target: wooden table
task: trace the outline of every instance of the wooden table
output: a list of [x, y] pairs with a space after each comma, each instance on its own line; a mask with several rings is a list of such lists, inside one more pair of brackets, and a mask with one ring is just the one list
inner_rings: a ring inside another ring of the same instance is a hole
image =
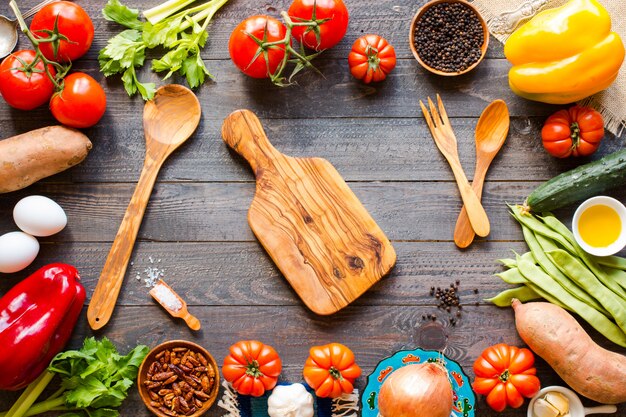
[[[232, 0], [216, 16], [204, 54], [207, 65], [216, 78], [197, 90], [204, 114], [196, 134], [164, 165], [150, 201], [117, 307], [110, 323], [95, 336], [108, 336], [124, 352], [139, 343], [153, 346], [166, 340], [181, 338], [200, 342], [221, 362], [231, 344], [241, 339], [259, 339], [274, 346], [284, 358], [283, 380], [301, 381], [301, 370], [310, 346], [335, 341], [352, 347], [365, 373], [357, 382], [360, 389], [378, 362], [398, 350], [446, 342], [446, 355], [459, 362], [472, 377], [471, 365], [484, 348], [499, 342], [521, 345], [511, 309], [500, 309], [482, 301], [508, 287], [492, 274], [502, 270], [495, 260], [527, 250], [517, 223], [508, 215], [505, 202], [519, 203], [541, 182], [577, 164], [579, 160], [556, 161], [542, 150], [540, 125], [556, 107], [519, 99], [508, 89], [507, 74], [510, 65], [503, 57], [502, 46], [492, 39], [487, 59], [466, 76], [444, 78], [426, 73], [411, 56], [407, 41], [410, 18], [425, 1], [349, 0], [350, 28], [343, 42], [317, 59], [316, 64], [325, 77], [308, 73], [298, 78], [299, 85], [280, 89], [266, 81], [247, 78], [228, 60], [227, 41], [234, 26], [250, 14], [276, 14], [290, 5], [289, 1]], [[296, 156], [323, 156], [333, 163], [393, 242], [399, 258], [394, 271], [353, 304], [333, 316], [321, 317], [307, 310], [268, 257], [246, 224], [246, 213], [256, 185], [247, 164], [223, 144], [220, 133], [221, 122], [233, 109], [248, 108], [258, 113], [272, 142], [283, 153]], [[107, 91], [108, 109], [98, 126], [85, 131], [95, 146], [83, 164], [18, 192], [0, 195], [0, 234], [16, 230], [11, 214], [14, 204], [27, 195], [42, 194], [55, 199], [68, 213], [69, 226], [56, 236], [41, 239], [41, 254], [27, 270], [1, 278], [0, 294], [43, 265], [57, 260], [77, 266], [90, 297], [139, 175], [144, 153], [141, 98], [128, 98], [118, 78], [105, 79], [98, 71], [97, 54], [109, 38], [122, 29], [100, 17], [101, 1], [80, 1], [93, 19], [97, 35], [88, 56], [74, 64], [100, 81]], [[505, 99], [512, 117], [509, 138], [488, 175], [483, 201], [493, 229], [489, 237], [461, 252], [452, 241], [453, 229], [461, 204], [451, 171], [436, 148], [418, 109], [418, 101], [439, 92], [443, 98], [457, 136], [462, 165], [471, 179], [475, 157], [473, 131], [480, 113], [492, 99]], [[380, 33], [396, 47], [398, 66], [384, 83], [366, 86], [350, 77], [346, 57], [355, 38], [366, 33]], [[202, 331], [193, 334], [181, 321], [172, 319], [149, 296], [143, 281], [147, 267], [165, 268], [165, 280], [187, 300], [191, 310], [202, 322]], [[0, 137], [6, 137], [55, 123], [46, 108], [24, 113], [0, 103]], [[459, 279], [463, 316], [454, 328], [429, 294], [431, 286], [445, 287]], [[122, 416], [148, 416], [134, 388], [122, 409]], [[92, 334], [83, 313], [68, 347], [78, 348], [85, 337]], [[544, 386], [562, 383], [554, 372], [539, 358], [538, 373]], [[526, 408], [496, 414], [479, 398], [477, 416], [524, 416]], [[623, 147], [623, 139], [608, 135], [595, 158]], [[433, 340], [433, 324], [422, 316], [435, 313], [447, 340]], [[0, 409], [8, 409], [15, 395], [0, 394]], [[157, 3], [131, 0], [128, 5], [142, 9]], [[617, 349], [593, 330], [590, 335], [602, 345]], [[567, 223], [571, 222], [571, 208], [557, 213]], [[145, 68], [141, 77], [159, 82], [157, 77]], [[208, 416], [220, 416], [224, 411], [214, 406]], [[6, 3], [0, 4], [0, 14], [11, 15]], [[24, 0], [23, 10], [35, 3]], [[626, 192], [612, 194], [624, 200]]]

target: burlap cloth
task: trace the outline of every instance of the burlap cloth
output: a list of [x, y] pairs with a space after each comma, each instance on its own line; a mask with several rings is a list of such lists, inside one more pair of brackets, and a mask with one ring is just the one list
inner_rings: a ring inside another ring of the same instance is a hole
[[[566, 0], [473, 0], [472, 4], [477, 8], [486, 20], [492, 35], [503, 43], [514, 30], [541, 10], [559, 6], [567, 2]], [[606, 129], [619, 136], [626, 128], [626, 69], [623, 64], [620, 72], [617, 78], [609, 88], [584, 100], [579, 104], [592, 106], [603, 114]], [[626, 0], [601, 0], [601, 4], [607, 9], [610, 14], [612, 23], [612, 29], [619, 34], [623, 41], [626, 42]]]

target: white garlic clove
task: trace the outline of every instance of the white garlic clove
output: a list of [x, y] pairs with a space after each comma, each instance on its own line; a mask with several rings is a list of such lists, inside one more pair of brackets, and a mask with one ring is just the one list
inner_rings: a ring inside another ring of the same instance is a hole
[[554, 407], [547, 401], [542, 398], [538, 398], [535, 402], [533, 408], [533, 412], [536, 417], [557, 417], [560, 415], [559, 410]]
[[569, 401], [566, 396], [559, 392], [548, 392], [545, 397], [545, 400], [551, 404], [555, 408], [559, 411], [560, 415], [566, 415], [569, 411]]

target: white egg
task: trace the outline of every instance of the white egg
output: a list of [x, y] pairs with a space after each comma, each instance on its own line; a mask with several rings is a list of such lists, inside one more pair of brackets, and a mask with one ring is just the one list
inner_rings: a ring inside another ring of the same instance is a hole
[[63, 209], [54, 201], [46, 197], [37, 195], [33, 195], [24, 198], [19, 201], [14, 208], [13, 213], [14, 221], [21, 230], [31, 235], [42, 237], [53, 235], [61, 231], [67, 225], [67, 217]]
[[0, 238], [0, 273], [11, 273], [19, 271], [31, 264], [38, 254], [40, 246], [36, 238], [28, 234], [17, 231], [4, 234]]

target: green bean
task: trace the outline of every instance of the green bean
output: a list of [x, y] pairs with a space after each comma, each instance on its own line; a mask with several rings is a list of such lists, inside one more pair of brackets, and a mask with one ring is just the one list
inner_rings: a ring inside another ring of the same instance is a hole
[[521, 284], [526, 284], [527, 280], [519, 273], [518, 268], [512, 268], [508, 270], [501, 273], [495, 274], [496, 276], [500, 278], [506, 283], [514, 285]]
[[[561, 286], [556, 284], [553, 279], [538, 267], [528, 262], [518, 260], [518, 265], [520, 273], [526, 278], [540, 287], [545, 288], [550, 294], [551, 298], [557, 299], [562, 306], [566, 306], [568, 310], [576, 312], [580, 316], [607, 338], [622, 347], [626, 347], [626, 334], [614, 323], [604, 315], [565, 291]], [[543, 296], [542, 292], [536, 291], [539, 294]], [[552, 302], [549, 298], [545, 298], [549, 301]]]
[[[594, 261], [605, 268], [605, 270], [609, 269], [624, 271], [626, 271], [626, 259], [621, 257], [613, 256], [602, 257], [598, 257], [590, 256]], [[626, 289], [626, 277], [620, 274], [620, 276], [615, 278], [617, 282], [622, 288]]]
[[499, 259], [498, 261], [506, 267], [509, 268], [515, 268], [517, 267], [516, 260], [511, 258], [505, 258], [503, 259]]
[[576, 251], [570, 253], [582, 259], [582, 260], [603, 284], [623, 299], [626, 300], [626, 290], [618, 283], [626, 281], [626, 272], [615, 269], [608, 271], [603, 268], [594, 261], [591, 256], [584, 251], [576, 242], [572, 232], [554, 216], [546, 216], [542, 218], [545, 224], [564, 237], [569, 242], [573, 245]]
[[545, 236], [555, 241], [571, 253], [576, 254], [575, 248], [560, 234], [556, 232], [531, 214], [529, 215], [522, 215], [519, 206], [514, 206], [512, 210], [513, 215], [519, 223], [529, 228], [534, 232]]
[[524, 233], [527, 243], [536, 257], [539, 264], [544, 270], [549, 275], [554, 279], [567, 291], [572, 295], [609, 317], [609, 314], [604, 307], [602, 307], [594, 297], [594, 293], [588, 293], [561, 271], [545, 253], [559, 249], [557, 245], [551, 240], [539, 234], [536, 235], [529, 231], [527, 232], [530, 236], [526, 237], [526, 228], [524, 228]]
[[516, 298], [522, 302], [532, 301], [534, 300], [541, 299], [541, 296], [537, 294], [534, 290], [526, 286], [519, 287], [508, 289], [501, 292], [492, 298], [486, 299], [484, 301], [490, 302], [499, 307], [510, 307], [511, 305], [512, 299]]
[[604, 266], [616, 269], [625, 270], [626, 272], [626, 259], [621, 257], [616, 256], [612, 256], [600, 257], [592, 256], [592, 259], [599, 264]]
[[556, 265], [563, 273], [576, 282], [590, 294], [594, 294], [596, 298], [615, 320], [621, 329], [626, 332], [626, 309], [621, 299], [614, 293], [603, 285], [591, 271], [589, 271], [585, 265], [573, 256], [562, 250], [558, 249], [553, 251], [548, 252], [547, 255], [552, 258]]

